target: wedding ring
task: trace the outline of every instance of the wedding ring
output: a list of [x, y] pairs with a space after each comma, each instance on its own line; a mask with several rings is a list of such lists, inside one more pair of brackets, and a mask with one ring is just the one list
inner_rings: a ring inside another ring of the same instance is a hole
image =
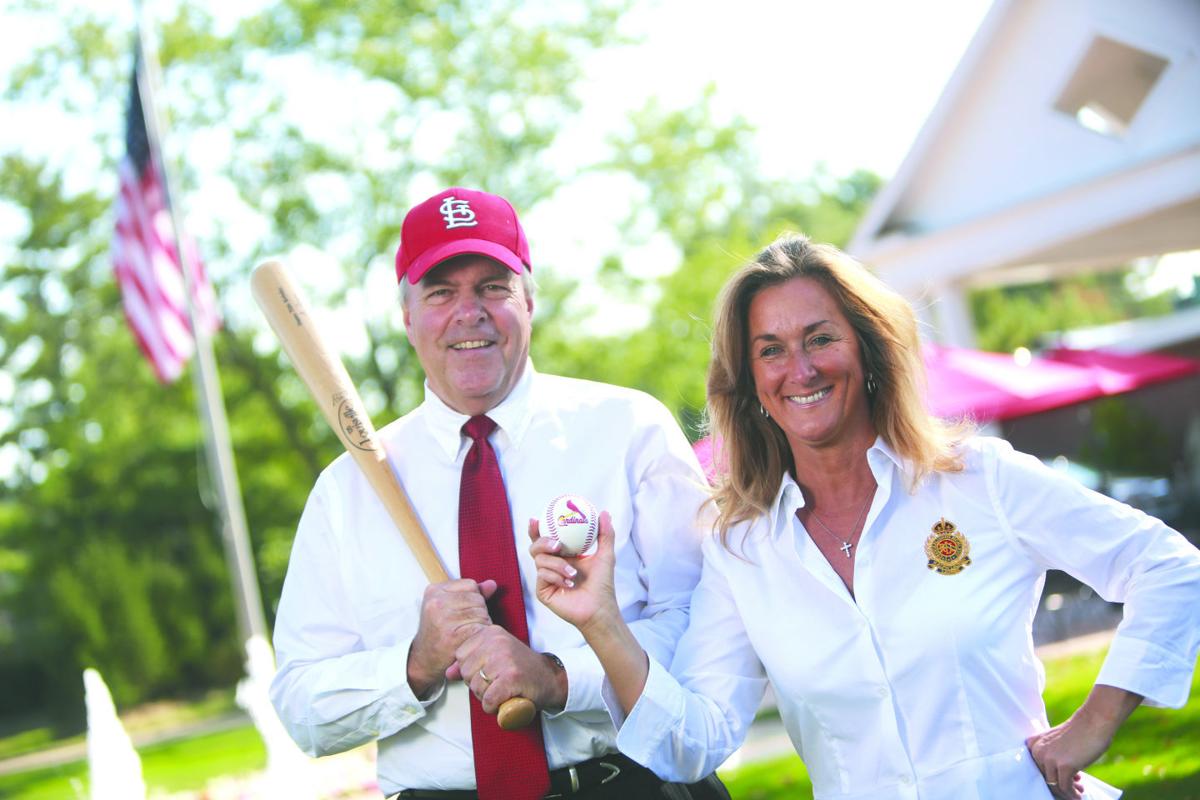
[[491, 679], [487, 676], [482, 668], [478, 672], [479, 677], [486, 683], [490, 683]]
[[1048, 786], [1057, 786], [1057, 782], [1048, 780], [1047, 782], [1046, 782]]

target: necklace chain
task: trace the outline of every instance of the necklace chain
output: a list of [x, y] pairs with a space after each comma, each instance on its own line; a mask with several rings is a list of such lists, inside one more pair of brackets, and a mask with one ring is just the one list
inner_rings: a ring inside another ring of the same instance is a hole
[[[835, 534], [816, 514], [810, 507], [809, 512], [810, 517], [814, 520], [831, 536], [843, 544], [839, 549], [844, 553], [847, 559], [851, 558], [852, 553], [854, 546], [849, 540]], [[866, 512], [874, 495], [874, 487], [868, 494], [866, 500], [863, 504], [857, 520], [850, 530], [850, 536], [852, 537], [865, 517]]]

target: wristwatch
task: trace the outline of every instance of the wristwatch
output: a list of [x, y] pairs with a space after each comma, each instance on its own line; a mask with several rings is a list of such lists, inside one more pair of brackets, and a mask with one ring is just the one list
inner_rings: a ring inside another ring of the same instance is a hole
[[[549, 652], [545, 652], [541, 654], [552, 663], [557, 672], [562, 674], [562, 681], [569, 684], [569, 679], [566, 673], [565, 666], [559, 657]], [[563, 697], [562, 702], [565, 707], [569, 694], [569, 689], [567, 690], [568, 696]], [[561, 707], [556, 709], [545, 709], [556, 713], [563, 710]], [[557, 684], [558, 680], [556, 677], [555, 681]]]

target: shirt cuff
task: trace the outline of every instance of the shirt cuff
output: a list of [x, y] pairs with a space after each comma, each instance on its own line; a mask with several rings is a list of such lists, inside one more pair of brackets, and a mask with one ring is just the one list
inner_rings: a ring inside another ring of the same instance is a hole
[[680, 725], [684, 717], [685, 696], [680, 686], [673, 676], [651, 656], [646, 682], [641, 695], [626, 718], [607, 680], [604, 693], [609, 714], [618, 732], [617, 739], [618, 749], [640, 764], [651, 765], [659, 743]]
[[[446, 691], [448, 683], [444, 678], [433, 694], [429, 698], [425, 699], [418, 698], [413, 695], [414, 699], [421, 705], [422, 709], [428, 709], [442, 698]], [[411, 687], [408, 688], [409, 694], [412, 694]]]
[[1181, 659], [1175, 654], [1153, 642], [1122, 636], [1118, 633], [1112, 643], [1095, 683], [1117, 687], [1143, 696], [1145, 705], [1156, 707], [1181, 708], [1186, 704], [1190, 690], [1194, 665]]
[[[603, 702], [615, 729], [619, 732], [624, 723], [626, 716], [616, 696], [615, 690], [607, 676], [605, 676], [601, 690]], [[651, 666], [655, 663], [651, 656], [650, 661]]]
[[[379, 736], [391, 735], [426, 715], [427, 709], [440, 700], [446, 691], [445, 679], [428, 699], [422, 700], [416, 696], [407, 680], [408, 653], [411, 645], [410, 641], [383, 649], [376, 665], [376, 679], [381, 687], [394, 683], [394, 688], [387, 692], [387, 699], [380, 720], [380, 727], [391, 729], [379, 731]], [[400, 680], [396, 683], [396, 676], [400, 676]]]
[[561, 661], [567, 675], [568, 691], [566, 702], [562, 710], [555, 712], [542, 712], [547, 719], [553, 719], [566, 714], [576, 714], [587, 711], [603, 710], [604, 706], [601, 693], [604, 674], [598, 659], [589, 647], [583, 646], [562, 650], [556, 650], [555, 654]]

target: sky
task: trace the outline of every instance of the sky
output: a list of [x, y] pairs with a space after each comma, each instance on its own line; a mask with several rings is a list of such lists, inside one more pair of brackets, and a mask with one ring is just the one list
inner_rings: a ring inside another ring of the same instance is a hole
[[641, 45], [601, 54], [593, 61], [584, 91], [597, 118], [637, 107], [649, 94], [660, 96], [669, 104], [684, 104], [710, 82], [715, 84], [719, 109], [744, 116], [756, 126], [764, 170], [804, 179], [817, 162], [826, 162], [836, 175], [864, 167], [887, 177], [895, 171], [991, 3], [987, 0], [841, 0], [835, 3], [818, 0], [740, 0], [735, 4], [665, 0], [654, 5], [640, 6], [623, 24], [628, 31], [645, 36]]
[[[837, 177], [865, 168], [887, 179], [896, 171], [991, 4], [991, 0], [839, 0], [740, 0], [736, 4], [675, 0], [637, 4], [621, 28], [639, 40], [635, 45], [600, 52], [588, 61], [582, 91], [585, 111], [563, 137], [582, 152], [602, 145], [604, 133], [619, 120], [654, 96], [666, 107], [682, 107], [699, 97], [707, 84], [715, 87], [714, 110], [725, 117], [742, 116], [756, 129], [757, 156], [765, 175], [804, 183], [820, 165]], [[612, 214], [608, 219], [591, 218], [587, 227], [572, 221], [571, 211], [584, 200], [622, 187], [594, 187], [584, 182], [561, 193], [558, 202], [534, 210], [527, 222], [530, 240], [549, 264], [574, 266], [585, 274], [595, 265], [579, 264], [580, 254], [612, 252], [620, 246], [626, 269], [643, 276], [670, 272], [679, 256], [664, 237], [636, 247], [621, 244], [619, 224], [626, 208], [620, 202], [592, 204], [594, 215]], [[606, 325], [616, 315], [633, 328], [646, 319], [647, 307], [607, 306]]]
[[[820, 164], [835, 176], [866, 168], [886, 178], [894, 174], [988, 8], [991, 0], [845, 0], [836, 3], [813, 0], [741, 0], [735, 5], [679, 0], [662, 0], [654, 4], [640, 3], [622, 23], [622, 30], [639, 38], [639, 44], [601, 51], [588, 61], [582, 91], [584, 110], [576, 124], [563, 135], [581, 151], [601, 146], [606, 130], [653, 97], [665, 107], [682, 107], [698, 98], [707, 85], [715, 87], [714, 111], [726, 118], [741, 116], [754, 127], [758, 158], [765, 175], [804, 182]], [[605, 252], [618, 242], [605, 225], [575, 232], [577, 241], [561, 243], [572, 252]], [[531, 220], [531, 243], [544, 220], [537, 214]], [[550, 263], [570, 263], [552, 249]], [[548, 230], [562, 227], [557, 219], [544, 221]]]

